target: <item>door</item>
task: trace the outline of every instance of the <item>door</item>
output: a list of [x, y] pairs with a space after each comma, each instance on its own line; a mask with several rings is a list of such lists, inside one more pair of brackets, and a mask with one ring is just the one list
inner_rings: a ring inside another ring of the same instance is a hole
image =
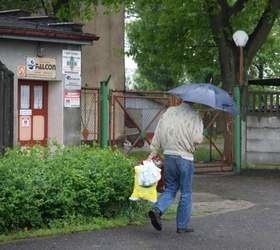
[[18, 140], [21, 145], [33, 145], [37, 143], [44, 145], [46, 144], [47, 136], [47, 124], [48, 112], [47, 114], [48, 106], [48, 83], [43, 81], [21, 80], [19, 81], [18, 104], [19, 115], [18, 113], [19, 120], [18, 127], [19, 128], [18, 135]]

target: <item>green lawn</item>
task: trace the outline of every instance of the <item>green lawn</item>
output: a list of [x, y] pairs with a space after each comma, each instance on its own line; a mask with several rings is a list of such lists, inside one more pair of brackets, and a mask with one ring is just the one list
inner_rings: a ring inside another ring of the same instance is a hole
[[[221, 159], [219, 154], [214, 147], [213, 149], [212, 147], [212, 152], [210, 155], [210, 151], [209, 144], [201, 144], [197, 149], [194, 154], [195, 161], [204, 162], [208, 162], [212, 160], [213, 161]], [[144, 151], [135, 151], [131, 152], [128, 156], [129, 157], [135, 158], [139, 163], [147, 158], [149, 154], [149, 152], [142, 150]], [[221, 147], [218, 148], [222, 151], [223, 151]]]

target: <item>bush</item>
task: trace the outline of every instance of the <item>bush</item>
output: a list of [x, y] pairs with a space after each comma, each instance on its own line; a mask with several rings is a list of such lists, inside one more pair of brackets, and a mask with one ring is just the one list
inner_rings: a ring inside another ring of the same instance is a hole
[[134, 162], [128, 159], [118, 151], [113, 151], [109, 149], [101, 149], [97, 147], [82, 146], [78, 147], [67, 147], [63, 148], [58, 145], [53, 145], [46, 147], [35, 146], [27, 149], [17, 148], [8, 151], [0, 160], [0, 232], [4, 232], [21, 229], [40, 228], [50, 225], [54, 221], [78, 217], [89, 218], [101, 216], [104, 217], [111, 217], [123, 212], [129, 205], [129, 197], [132, 191], [133, 183], [133, 170]]

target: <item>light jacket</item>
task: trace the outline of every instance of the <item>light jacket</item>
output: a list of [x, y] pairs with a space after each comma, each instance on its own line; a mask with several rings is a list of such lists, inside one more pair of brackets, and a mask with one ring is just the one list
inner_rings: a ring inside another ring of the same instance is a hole
[[169, 107], [166, 111], [162, 116], [157, 126], [150, 146], [151, 152], [149, 158], [151, 158], [159, 153], [160, 149], [162, 148], [164, 154], [175, 155], [179, 155], [183, 158], [190, 160], [194, 160], [193, 153], [195, 150], [195, 145], [202, 142], [203, 138], [203, 123], [201, 118], [198, 112], [194, 111], [190, 105], [184, 102], [178, 106]]

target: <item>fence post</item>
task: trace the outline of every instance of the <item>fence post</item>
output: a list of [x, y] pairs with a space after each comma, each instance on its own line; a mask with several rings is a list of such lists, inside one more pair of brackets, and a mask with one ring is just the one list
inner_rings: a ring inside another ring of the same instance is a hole
[[235, 171], [236, 173], [240, 173], [241, 169], [241, 129], [240, 108], [240, 88], [239, 86], [235, 86], [234, 89], [234, 97], [237, 107], [238, 112], [234, 116], [234, 157], [235, 167], [234, 165]]
[[103, 149], [104, 148], [108, 146], [109, 138], [109, 91], [108, 84], [111, 77], [111, 75], [109, 75], [108, 79], [100, 82], [100, 90], [101, 94], [100, 99], [100, 118], [101, 116], [100, 123], [100, 145]]

